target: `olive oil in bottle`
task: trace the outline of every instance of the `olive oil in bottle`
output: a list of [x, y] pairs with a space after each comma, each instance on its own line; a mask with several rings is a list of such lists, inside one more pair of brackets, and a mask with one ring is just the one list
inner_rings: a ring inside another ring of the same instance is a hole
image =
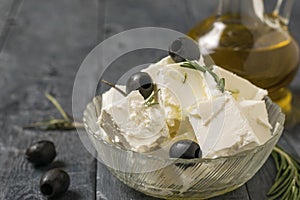
[[[287, 87], [296, 74], [298, 68], [299, 54], [299, 50], [298, 45], [288, 32], [284, 26], [278, 24], [268, 25], [266, 21], [262, 22], [256, 22], [256, 19], [248, 18], [243, 18], [239, 15], [235, 14], [228, 14], [220, 16], [214, 16], [207, 19], [191, 30], [188, 34], [199, 43], [202, 53], [211, 57], [216, 64], [247, 79], [259, 87], [267, 89], [271, 98], [275, 101], [280, 104], [283, 109], [290, 110], [289, 106], [291, 99], [291, 95]], [[276, 19], [269, 17], [270, 23]]]

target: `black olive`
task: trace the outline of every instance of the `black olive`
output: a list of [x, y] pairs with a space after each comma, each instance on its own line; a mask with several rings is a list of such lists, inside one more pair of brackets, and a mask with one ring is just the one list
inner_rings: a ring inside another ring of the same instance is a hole
[[182, 140], [175, 142], [171, 147], [169, 153], [170, 158], [181, 158], [186, 159], [201, 158], [202, 156], [202, 152], [200, 147], [198, 144], [191, 140]]
[[27, 160], [35, 165], [45, 165], [49, 164], [53, 161], [56, 156], [56, 154], [55, 145], [50, 141], [40, 141], [36, 143], [31, 145], [26, 151], [25, 156]]
[[199, 60], [200, 58], [200, 51], [199, 46], [196, 42], [191, 39], [184, 37], [180, 37], [182, 38], [179, 38], [172, 43], [169, 48], [169, 54], [174, 61], [175, 62], [177, 63], [186, 61], [187, 60]]
[[40, 190], [42, 194], [48, 197], [52, 197], [57, 196], [67, 191], [69, 187], [70, 183], [70, 178], [68, 174], [68, 173], [61, 169], [58, 168], [47, 171], [44, 175], [43, 175], [40, 181]]
[[154, 86], [152, 78], [146, 73], [144, 72], [138, 72], [133, 74], [132, 74], [127, 81], [126, 86], [126, 93], [128, 94], [133, 91], [136, 90], [138, 90], [142, 96], [146, 99], [151, 95], [154, 89]]

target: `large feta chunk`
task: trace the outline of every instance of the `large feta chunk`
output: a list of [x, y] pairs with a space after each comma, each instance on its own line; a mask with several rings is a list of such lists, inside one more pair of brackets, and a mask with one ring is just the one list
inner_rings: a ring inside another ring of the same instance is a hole
[[246, 147], [257, 145], [261, 144], [259, 139], [254, 132], [248, 121], [244, 115], [240, 110], [237, 104], [234, 99], [230, 94], [226, 92], [218, 97], [202, 102], [198, 102], [197, 105], [192, 107], [189, 118], [194, 130], [195, 134], [202, 149], [204, 157], [213, 157], [221, 155], [231, 155]]
[[161, 89], [160, 94], [160, 104], [164, 107], [166, 115], [170, 129], [176, 131], [176, 126], [178, 129], [178, 120], [180, 121], [186, 117], [186, 109], [196, 102], [201, 100], [208, 99], [212, 96], [220, 95], [220, 90], [216, 88], [216, 83], [212, 76], [208, 73], [204, 73], [193, 69], [185, 68], [181, 66], [184, 63], [173, 63], [168, 57], [155, 64], [150, 65], [148, 68], [143, 70], [145, 72], [149, 74], [157, 85], [157, 87]]
[[271, 131], [270, 131], [272, 127], [269, 122], [268, 119], [268, 115], [265, 103], [264, 101], [250, 100], [244, 100], [239, 103], [240, 106], [243, 113], [247, 119], [254, 132], [259, 140], [259, 143], [262, 144], [266, 142], [271, 136]]
[[[169, 137], [169, 133], [168, 126], [164, 120], [164, 110], [158, 105], [149, 106], [145, 106], [145, 101], [138, 91], [133, 91], [127, 96], [113, 102], [114, 103], [109, 102], [114, 95], [112, 94], [104, 96], [103, 101], [103, 108], [99, 119], [100, 126], [106, 131], [108, 135], [113, 131], [114, 135], [113, 138], [116, 142], [116, 140], [126, 140], [124, 141], [117, 141], [123, 143], [127, 146], [126, 147], [130, 146], [132, 150], [141, 151], [146, 151], [157, 146]], [[113, 93], [118, 91], [114, 91]]]
[[159, 87], [166, 88], [165, 92], [170, 93], [165, 95], [167, 96], [174, 97], [169, 100], [174, 102], [172, 103], [180, 104], [184, 108], [207, 96], [205, 88], [206, 88], [206, 84], [204, 80], [203, 73], [192, 69], [183, 68], [178, 64], [173, 64], [164, 66], [156, 65], [152, 65], [148, 68], [143, 71], [148, 72], [154, 81]]
[[225, 78], [225, 89], [232, 92], [238, 101], [245, 100], [261, 100], [268, 94], [266, 90], [260, 88], [254, 85], [249, 81], [234, 74], [233, 73], [226, 70], [217, 66], [214, 66], [214, 72], [218, 74], [221, 77]]

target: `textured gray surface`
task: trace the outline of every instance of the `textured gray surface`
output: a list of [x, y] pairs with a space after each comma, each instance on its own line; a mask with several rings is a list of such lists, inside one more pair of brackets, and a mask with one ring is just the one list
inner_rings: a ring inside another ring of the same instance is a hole
[[[71, 112], [71, 98], [73, 82], [77, 70], [87, 53], [102, 40], [118, 32], [132, 28], [148, 26], [157, 26], [169, 28], [184, 32], [191, 28], [195, 23], [203, 19], [213, 11], [215, 1], [183, 0], [73, 0], [1, 0], [0, 5], [0, 115], [0, 199], [44, 199], [39, 192], [38, 185], [40, 176], [49, 168], [54, 166], [63, 167], [70, 173], [72, 183], [69, 191], [59, 199], [106, 199], [110, 200], [129, 199], [137, 200], [142, 199], [156, 199], [144, 195], [126, 186], [112, 176], [104, 166], [96, 162], [85, 149], [74, 131], [65, 131], [45, 132], [33, 130], [23, 130], [22, 126], [31, 122], [46, 119], [50, 116], [58, 116], [57, 112], [44, 97], [44, 93], [50, 85], [50, 90], [64, 106], [67, 111]], [[239, 200], [256, 199], [266, 199], [266, 192], [272, 183], [275, 173], [274, 162], [270, 158], [259, 172], [245, 185], [234, 191], [213, 199], [235, 199]], [[52, 166], [35, 169], [24, 159], [24, 152], [30, 143], [41, 139], [49, 139], [55, 142], [57, 146], [58, 156]], [[286, 131], [279, 143], [288, 151], [299, 158], [300, 152], [300, 125]], [[125, 58], [114, 65], [130, 64], [132, 59], [137, 62], [162, 57], [162, 52], [141, 52], [137, 54], [129, 55], [131, 59]], [[291, 23], [291, 30], [294, 36], [300, 41], [300, 13], [295, 11], [300, 10], [300, 2], [296, 1]], [[300, 73], [292, 84], [293, 91], [300, 95]]]
[[58, 155], [54, 166], [62, 167], [70, 173], [72, 182], [69, 192], [59, 199], [91, 199], [95, 197], [96, 162], [84, 148], [75, 131], [65, 132], [58, 131], [52, 132], [46, 132], [31, 130], [23, 130], [22, 126], [35, 121], [46, 119], [52, 116], [58, 117], [58, 113], [44, 97], [44, 93], [50, 85], [51, 91], [64, 106], [71, 112], [71, 99], [73, 80], [76, 70], [86, 55], [97, 42], [97, 1], [73, 0], [71, 4], [69, 0], [62, 0], [40, 1], [30, 0], [22, 1], [16, 0], [12, 2], [13, 7], [10, 20], [14, 18], [15, 24], [8, 23], [5, 29], [6, 39], [0, 55], [0, 99], [0, 122], [0, 199], [43, 199], [38, 188], [40, 178], [47, 168], [34, 169], [24, 158], [24, 151], [31, 143], [43, 139], [48, 139], [54, 141], [57, 147]]

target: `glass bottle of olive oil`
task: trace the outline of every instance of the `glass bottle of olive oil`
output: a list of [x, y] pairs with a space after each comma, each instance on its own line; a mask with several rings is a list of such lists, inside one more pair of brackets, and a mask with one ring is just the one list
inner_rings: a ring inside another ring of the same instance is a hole
[[[283, 109], [288, 112], [290, 110], [291, 94], [287, 88], [289, 84], [293, 79], [297, 72], [299, 59], [299, 46], [289, 33], [287, 29], [288, 19], [290, 13], [287, 6], [284, 10], [284, 13], [279, 14], [281, 9], [282, 1], [279, 0], [277, 5], [273, 13], [269, 15], [264, 13], [264, 6], [262, 0], [219, 0], [218, 13], [205, 20], [191, 30], [188, 34], [199, 43], [202, 54], [209, 56], [213, 59], [214, 63], [243, 77], [260, 87], [267, 89], [271, 98], [275, 101], [280, 104]], [[290, 2], [286, 2], [285, 7]]]

